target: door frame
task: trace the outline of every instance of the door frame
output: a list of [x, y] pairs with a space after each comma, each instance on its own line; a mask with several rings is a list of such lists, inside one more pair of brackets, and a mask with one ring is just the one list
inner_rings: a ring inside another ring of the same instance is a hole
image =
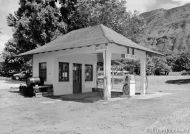
[[[73, 63], [72, 65], [73, 69], [72, 73], [73, 77], [73, 82], [72, 80], [73, 88], [73, 94], [78, 94], [82, 93], [82, 64], [80, 63]], [[80, 66], [80, 82], [79, 89], [79, 93], [75, 93], [74, 90], [74, 67], [75, 65]]]

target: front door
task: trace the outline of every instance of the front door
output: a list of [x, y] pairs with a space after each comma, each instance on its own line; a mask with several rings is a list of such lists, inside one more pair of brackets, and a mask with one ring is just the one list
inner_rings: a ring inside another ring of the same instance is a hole
[[83, 65], [74, 63], [73, 66], [73, 94], [83, 93], [82, 92], [82, 66]]

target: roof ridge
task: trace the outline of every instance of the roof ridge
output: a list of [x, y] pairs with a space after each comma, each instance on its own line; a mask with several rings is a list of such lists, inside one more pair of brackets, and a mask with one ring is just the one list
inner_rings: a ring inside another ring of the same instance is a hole
[[112, 41], [107, 37], [103, 27], [106, 27], [102, 24], [99, 25], [101, 30], [103, 34], [103, 35], [108, 42], [111, 43]]
[[110, 43], [114, 43], [121, 46], [129, 47], [138, 49], [144, 51], [155, 53], [151, 50], [147, 48], [137, 44], [132, 41], [121, 34], [106, 26], [102, 24], [97, 25], [76, 30], [69, 33], [63, 35], [58, 39], [56, 39], [43, 46], [26, 52], [19, 55], [19, 56], [24, 55], [41, 53], [45, 52], [56, 51], [74, 48], [81, 47], [85, 47], [91, 45], [105, 44]]

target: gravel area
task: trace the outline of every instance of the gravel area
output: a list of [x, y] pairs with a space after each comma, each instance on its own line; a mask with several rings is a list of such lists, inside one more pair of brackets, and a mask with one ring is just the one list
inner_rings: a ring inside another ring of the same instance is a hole
[[[93, 102], [70, 100], [66, 100], [56, 97], [55, 98], [39, 97], [28, 98], [21, 96], [18, 92], [18, 87], [21, 82], [12, 81], [9, 79], [0, 79], [0, 134], [178, 134], [176, 133], [185, 134], [190, 134], [190, 76], [148, 76], [149, 83], [148, 90], [148, 94], [144, 96], [139, 96], [123, 98], [113, 99], [111, 101], [97, 100]], [[138, 79], [137, 84], [138, 86]]]

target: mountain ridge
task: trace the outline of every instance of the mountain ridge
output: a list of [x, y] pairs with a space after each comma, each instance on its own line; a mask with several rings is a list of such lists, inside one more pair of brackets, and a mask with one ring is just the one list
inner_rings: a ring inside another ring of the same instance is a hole
[[146, 26], [145, 29], [145, 33], [143, 37], [143, 42], [145, 45], [150, 47], [154, 49], [158, 49], [160, 51], [167, 53], [171, 53], [174, 51], [190, 50], [190, 3], [189, 3], [182, 6], [169, 9], [158, 9], [142, 13], [142, 14], [139, 15], [145, 19]]

